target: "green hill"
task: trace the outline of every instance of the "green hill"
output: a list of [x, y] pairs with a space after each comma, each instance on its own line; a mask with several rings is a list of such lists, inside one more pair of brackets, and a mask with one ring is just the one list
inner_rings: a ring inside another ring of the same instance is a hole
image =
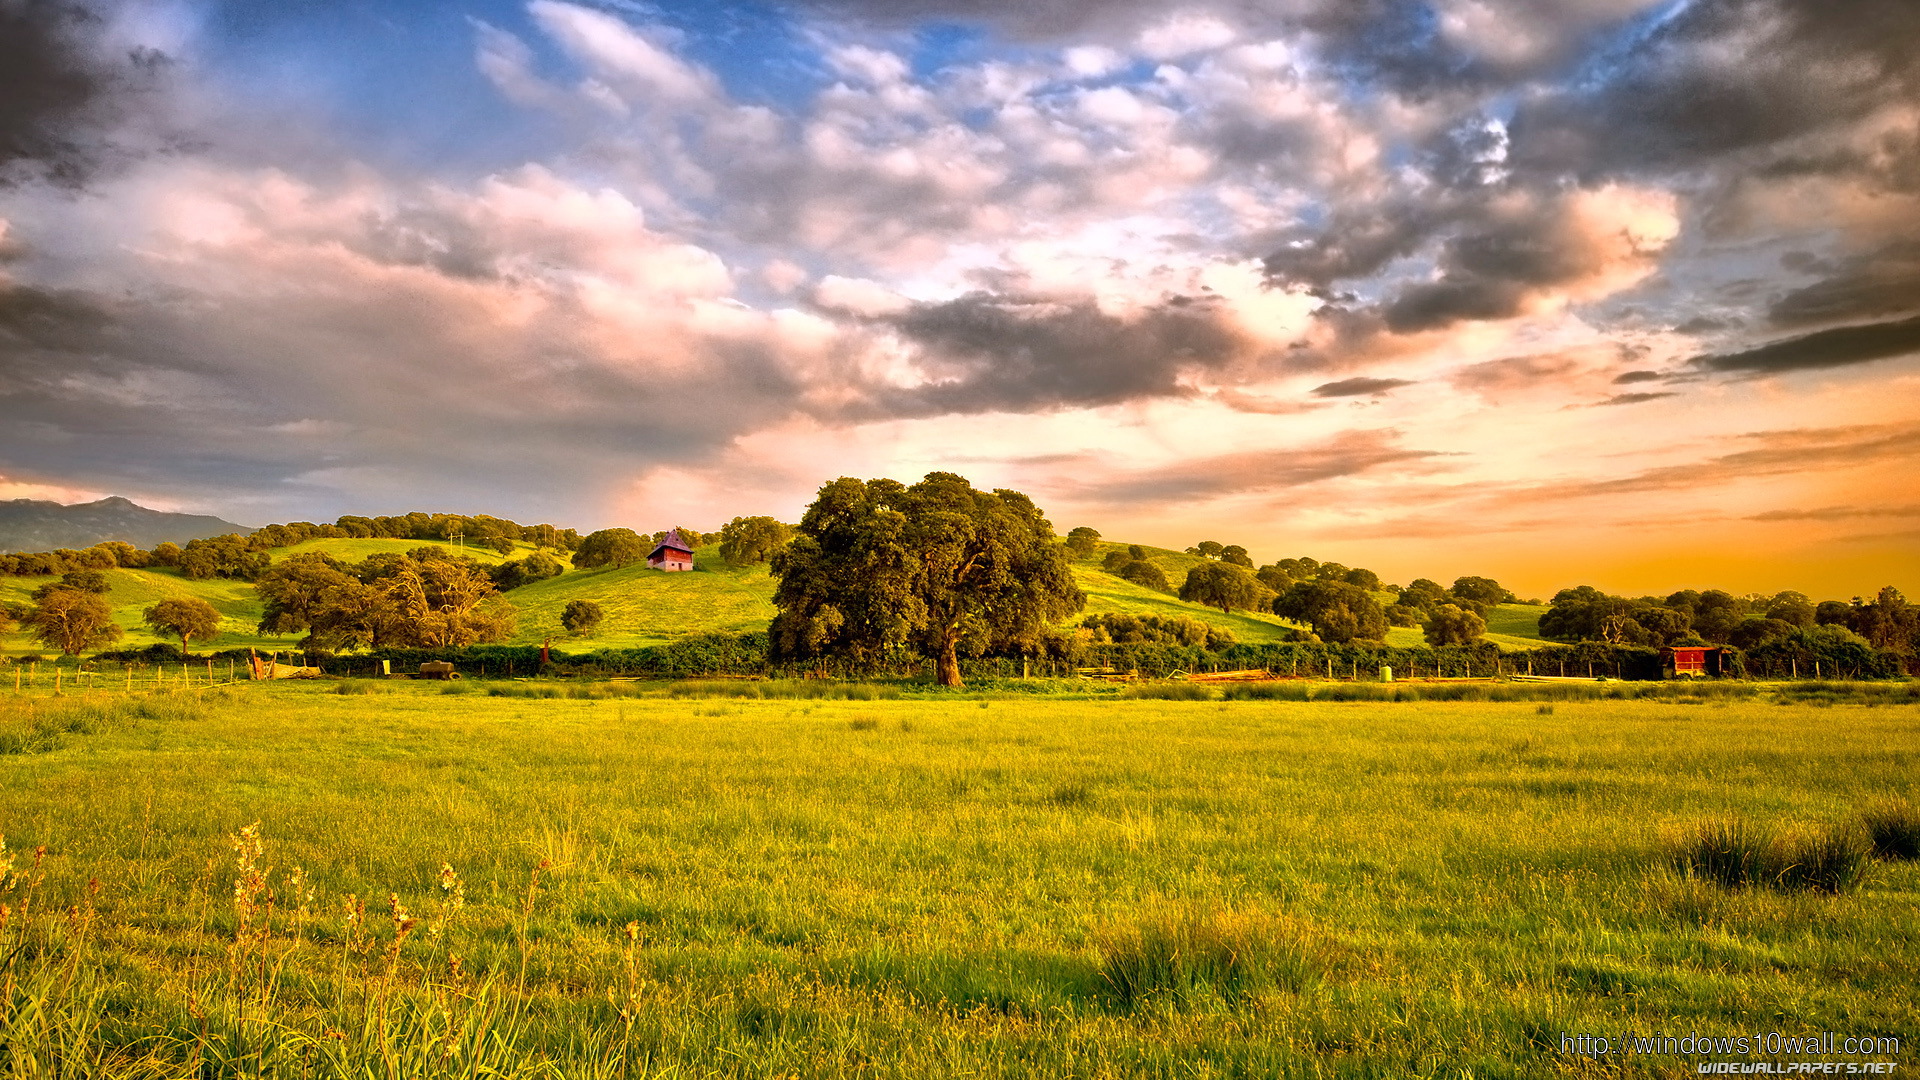
[[[171, 568], [146, 569], [116, 569], [103, 572], [109, 585], [107, 599], [114, 609], [114, 620], [126, 635], [108, 649], [137, 648], [163, 641], [177, 645], [177, 640], [156, 635], [141, 624], [145, 609], [165, 599], [196, 598], [209, 602], [222, 614], [221, 635], [212, 648], [248, 647], [285, 650], [292, 639], [275, 639], [260, 634], [255, 630], [263, 609], [250, 582], [217, 579], [190, 581]], [[57, 577], [0, 577], [0, 604], [30, 604], [32, 592]], [[0, 653], [15, 655], [35, 653], [45, 655], [50, 651], [17, 630], [0, 639]]]
[[[740, 633], [764, 629], [773, 615], [774, 583], [765, 564], [735, 569], [721, 562], [714, 544], [697, 551], [695, 572], [663, 573], [638, 565], [615, 569], [569, 570], [557, 577], [511, 591], [506, 597], [520, 612], [516, 644], [537, 644], [548, 639], [567, 649], [642, 647], [700, 633]], [[116, 621], [127, 634], [114, 648], [138, 648], [164, 640], [141, 626], [143, 609], [166, 598], [193, 597], [207, 600], [223, 614], [222, 635], [210, 647], [288, 650], [298, 638], [274, 638], [256, 632], [263, 608], [250, 583], [218, 579], [192, 581], [169, 568], [106, 571]], [[1127, 545], [1103, 543], [1091, 558], [1073, 563], [1074, 580], [1088, 597], [1084, 614], [1119, 613], [1193, 618], [1230, 631], [1238, 641], [1253, 644], [1283, 641], [1292, 624], [1272, 614], [1241, 612], [1227, 614], [1131, 583], [1099, 568], [1104, 555]], [[276, 561], [301, 553], [322, 552], [351, 563], [379, 553], [403, 552], [431, 542], [490, 566], [535, 550], [523, 543], [508, 557], [484, 548], [429, 541], [384, 539], [318, 539], [271, 552]], [[1488, 611], [1488, 639], [1508, 650], [1542, 645], [1537, 626], [1544, 608], [1509, 603]], [[568, 600], [593, 600], [605, 610], [605, 622], [591, 638], [567, 636], [558, 619]], [[1146, 554], [1175, 587], [1204, 559], [1168, 549], [1146, 548]], [[0, 578], [0, 604], [25, 604], [37, 587], [56, 578]], [[48, 652], [17, 630], [0, 638], [0, 653], [15, 655]], [[1423, 639], [1418, 629], [1392, 628], [1386, 638], [1390, 645], [1420, 645]]]
[[512, 558], [522, 558], [536, 549], [531, 544], [517, 543], [513, 553], [503, 556], [486, 547], [475, 545], [460, 545], [449, 542], [405, 539], [314, 539], [287, 547], [270, 550], [269, 555], [276, 562], [301, 554], [323, 553], [346, 562], [358, 562], [376, 554], [401, 553], [423, 546], [431, 545], [442, 548], [453, 554], [466, 556], [484, 565], [494, 565]]
[[[772, 601], [774, 586], [766, 564], [732, 569], [719, 558], [716, 545], [696, 550], [694, 571], [666, 573], [637, 564], [621, 568], [572, 569], [560, 576], [513, 590], [506, 596], [521, 612], [515, 643], [537, 644], [547, 638], [567, 648], [630, 648], [663, 643], [681, 636], [704, 633], [737, 633], [764, 630], [775, 613]], [[590, 600], [602, 606], [606, 618], [599, 631], [587, 639], [571, 639], [560, 625], [560, 615], [568, 600]]]

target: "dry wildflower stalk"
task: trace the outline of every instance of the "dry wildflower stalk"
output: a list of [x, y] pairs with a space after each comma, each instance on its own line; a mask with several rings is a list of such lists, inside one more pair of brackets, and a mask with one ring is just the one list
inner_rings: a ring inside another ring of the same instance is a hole
[[466, 905], [464, 882], [450, 864], [442, 862], [439, 874], [439, 883], [442, 893], [439, 919], [429, 926], [429, 934], [437, 939]]

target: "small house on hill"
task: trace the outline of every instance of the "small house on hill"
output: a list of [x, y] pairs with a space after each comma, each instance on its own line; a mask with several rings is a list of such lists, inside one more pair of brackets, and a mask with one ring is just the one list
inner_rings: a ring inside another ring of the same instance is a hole
[[665, 571], [689, 571], [694, 569], [693, 553], [676, 528], [670, 530], [656, 546], [646, 560], [649, 567]]

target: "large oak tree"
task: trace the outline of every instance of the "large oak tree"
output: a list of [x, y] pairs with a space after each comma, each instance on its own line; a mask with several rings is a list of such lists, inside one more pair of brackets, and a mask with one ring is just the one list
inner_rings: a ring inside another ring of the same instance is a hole
[[781, 658], [839, 655], [870, 662], [895, 647], [911, 646], [934, 659], [940, 685], [961, 686], [959, 657], [963, 647], [971, 653], [1036, 646], [1045, 629], [1082, 609], [1085, 598], [1074, 584], [1063, 547], [1056, 543], [1051, 525], [1026, 495], [1008, 490], [978, 491], [959, 475], [935, 471], [910, 488], [890, 479], [838, 479], [824, 486], [804, 516], [792, 541], [773, 559], [778, 613], [770, 629], [774, 653]]

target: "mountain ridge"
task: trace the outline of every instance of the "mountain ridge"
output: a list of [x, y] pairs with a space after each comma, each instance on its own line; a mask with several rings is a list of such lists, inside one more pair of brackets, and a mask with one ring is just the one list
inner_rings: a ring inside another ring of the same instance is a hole
[[115, 539], [148, 549], [165, 542], [183, 544], [194, 539], [235, 533], [247, 536], [256, 530], [209, 515], [178, 514], [150, 509], [121, 496], [109, 496], [91, 503], [63, 504], [47, 500], [20, 499], [0, 500], [0, 553], [36, 552], [60, 549], [80, 549]]

